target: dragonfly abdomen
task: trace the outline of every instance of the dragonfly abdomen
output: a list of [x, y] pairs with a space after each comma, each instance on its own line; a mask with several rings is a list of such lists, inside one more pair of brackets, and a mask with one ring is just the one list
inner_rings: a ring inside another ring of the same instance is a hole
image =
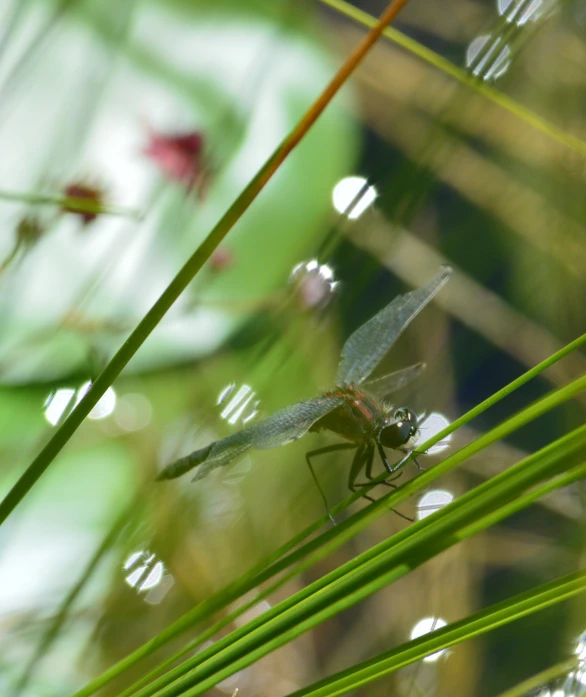
[[206, 461], [215, 443], [214, 441], [208, 445], [178, 460], [171, 465], [168, 466], [158, 475], [157, 480], [173, 479], [180, 476], [194, 467]]

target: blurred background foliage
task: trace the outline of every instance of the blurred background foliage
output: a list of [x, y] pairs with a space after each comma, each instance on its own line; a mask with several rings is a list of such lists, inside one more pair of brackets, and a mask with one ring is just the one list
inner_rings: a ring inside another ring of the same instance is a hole
[[[580, 0], [412, 0], [393, 26], [428, 54], [419, 55], [384, 37], [168, 314], [51, 468], [0, 531], [0, 690], [35, 697], [68, 695], [259, 562], [324, 512], [304, 462], [305, 451], [330, 441], [314, 435], [281, 449], [259, 452], [203, 481], [153, 482], [158, 470], [173, 459], [280, 407], [331, 388], [343, 338], [402, 291], [425, 283], [442, 262], [454, 265], [454, 279], [400, 340], [380, 372], [425, 360], [426, 374], [396, 397], [420, 413], [435, 411], [452, 420], [585, 331], [585, 114], [586, 12]], [[0, 14], [0, 482], [4, 495], [190, 255], [365, 34], [361, 13], [380, 14], [381, 0], [354, 2], [305, 0], [178, 0], [164, 2], [95, 0], [2, 0]], [[215, 692], [279, 696], [408, 640], [413, 626], [425, 616], [454, 620], [583, 565], [584, 490], [581, 482], [438, 557], [405, 578], [220, 684]], [[439, 662], [418, 664], [362, 689], [367, 694], [491, 696], [568, 655], [585, 622], [583, 601], [571, 601], [459, 646]], [[440, 485], [458, 495], [584, 422], [584, 397], [579, 396], [471, 459]], [[585, 356], [576, 352], [457, 433], [451, 445], [463, 444], [542, 395], [585, 372]], [[409, 524], [390, 512], [268, 600], [271, 604]], [[342, 452], [317, 463], [318, 475], [332, 503], [344, 497], [349, 462]], [[193, 182], [177, 172], [173, 136], [201, 137]], [[90, 188], [101, 211], [89, 220], [62, 201], [72, 185]], [[355, 193], [349, 176], [362, 177], [378, 194], [354, 218], [343, 213]], [[102, 692], [114, 696], [154, 665], [137, 666]], [[414, 517], [417, 500], [400, 512]]]

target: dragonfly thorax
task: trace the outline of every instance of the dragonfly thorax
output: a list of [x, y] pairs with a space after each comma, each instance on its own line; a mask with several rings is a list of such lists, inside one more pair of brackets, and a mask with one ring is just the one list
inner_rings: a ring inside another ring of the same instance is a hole
[[377, 435], [378, 442], [385, 447], [397, 449], [406, 444], [408, 440], [416, 434], [418, 429], [418, 422], [417, 415], [410, 409], [403, 407], [396, 410], [392, 417], [386, 416], [380, 423]]

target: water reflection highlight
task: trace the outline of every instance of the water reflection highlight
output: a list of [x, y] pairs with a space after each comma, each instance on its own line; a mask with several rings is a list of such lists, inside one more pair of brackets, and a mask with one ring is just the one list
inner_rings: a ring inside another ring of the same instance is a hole
[[159, 593], [157, 598], [147, 596], [145, 599], [152, 604], [160, 601], [173, 583], [172, 577], [165, 574], [165, 568], [163, 562], [157, 559], [156, 555], [147, 550], [140, 550], [131, 554], [124, 563], [123, 569], [126, 573], [125, 578], [126, 583], [131, 587], [135, 588], [140, 592], [149, 591], [160, 585], [162, 580], [165, 578], [164, 591], [162, 595]]
[[152, 416], [152, 407], [150, 401], [142, 395], [137, 393], [127, 393], [117, 401], [115, 420], [118, 426], [127, 431], [132, 431], [139, 430], [146, 427], [150, 423]]
[[[426, 617], [417, 622], [411, 632], [410, 637], [412, 640], [446, 626], [446, 621], [440, 618]], [[430, 663], [437, 661], [442, 656], [447, 654], [449, 650], [445, 649], [429, 655], [424, 658], [422, 661]]]
[[466, 54], [466, 66], [471, 69], [472, 74], [484, 80], [496, 80], [507, 72], [511, 62], [510, 58], [511, 54], [510, 48], [504, 42], [502, 38], [498, 36], [494, 38], [490, 35], [481, 35], [473, 40], [468, 47]]
[[508, 21], [521, 26], [530, 21], [536, 21], [544, 15], [546, 8], [546, 4], [541, 0], [534, 0], [528, 4], [526, 0], [497, 0], [497, 12]]
[[336, 184], [333, 190], [332, 197], [333, 206], [340, 214], [344, 214], [351, 219], [356, 219], [373, 203], [377, 196], [377, 192], [374, 186], [370, 186], [366, 188], [362, 196], [352, 205], [361, 190], [366, 187], [367, 181], [364, 177], [352, 176], [343, 179]]
[[[58, 424], [64, 416], [68, 415], [71, 411], [82, 399], [91, 387], [92, 383], [89, 380], [76, 390], [75, 388], [60, 388], [50, 393], [43, 406], [44, 410], [44, 415], [47, 421], [54, 426]], [[116, 394], [113, 388], [110, 387], [90, 412], [87, 417], [93, 420], [103, 419], [111, 414], [114, 410], [116, 406]]]
[[50, 394], [45, 402], [45, 409], [44, 414], [45, 418], [51, 425], [56, 426], [60, 421], [71, 402], [75, 393], [75, 389], [63, 388], [55, 391]]
[[[450, 420], [444, 415], [438, 412], [432, 412], [428, 415], [423, 415], [419, 417], [419, 430], [413, 439], [415, 448], [417, 448], [431, 438], [435, 436], [446, 428], [450, 424]], [[448, 448], [453, 434], [449, 434], [438, 443], [427, 449], [426, 454], [430, 455], [439, 453]]]
[[[220, 414], [221, 418], [227, 420], [232, 426], [239, 422], [246, 424], [254, 418], [258, 413], [259, 400], [252, 401], [256, 395], [250, 386], [243, 384], [229, 400]], [[220, 394], [217, 401], [218, 406], [224, 404], [236, 388], [236, 383], [230, 383]], [[249, 404], [251, 410], [245, 414]]]
[[112, 414], [116, 406], [117, 397], [113, 388], [109, 387], [91, 411], [88, 416], [89, 419], [96, 420], [102, 419]]
[[338, 285], [338, 282], [334, 280], [334, 271], [326, 264], [321, 264], [315, 259], [297, 264], [293, 269], [290, 275], [290, 282], [294, 284], [298, 295], [304, 308], [323, 307], [328, 303], [334, 291]]
[[452, 502], [454, 499], [454, 495], [448, 491], [439, 489], [426, 492], [420, 499], [417, 506], [417, 518], [420, 520], [428, 516]]

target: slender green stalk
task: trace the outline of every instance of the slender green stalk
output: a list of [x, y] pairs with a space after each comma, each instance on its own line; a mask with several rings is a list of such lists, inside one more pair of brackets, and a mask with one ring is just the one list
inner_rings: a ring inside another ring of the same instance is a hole
[[[479, 80], [422, 44], [393, 28], [388, 28], [382, 33], [385, 37], [462, 84], [472, 89], [545, 135], [575, 152], [586, 155], [586, 143], [577, 137], [567, 133], [548, 121], [529, 110], [511, 98]], [[366, 27], [370, 27], [377, 21], [371, 15], [355, 7], [344, 0], [319, 0], [324, 4], [332, 8]]]
[[[304, 689], [291, 693], [290, 697], [336, 697], [369, 683], [438, 651], [456, 645], [531, 614], [569, 599], [586, 591], [586, 571], [580, 571], [516, 596], [470, 616], [465, 619], [432, 632], [368, 661], [359, 664]], [[564, 667], [574, 664], [576, 660], [559, 665]], [[506, 692], [507, 697], [520, 694]], [[191, 692], [186, 692], [185, 697], [191, 697]]]
[[586, 464], [583, 463], [555, 477], [505, 505], [496, 511], [484, 517], [479, 521], [462, 529], [460, 533], [463, 538], [467, 538], [511, 516], [547, 495], [558, 489], [563, 488], [583, 479], [586, 475]]
[[576, 656], [572, 658], [561, 662], [539, 673], [498, 695], [498, 697], [524, 697], [533, 691], [555, 680], [563, 677], [567, 675], [577, 667], [579, 662]]
[[0, 275], [5, 272], [14, 260], [21, 249], [24, 245], [22, 239], [17, 239], [14, 246], [10, 252], [0, 264]]
[[[428, 485], [485, 447], [505, 437], [528, 422], [569, 399], [586, 387], [586, 377], [548, 395], [426, 472], [348, 519], [334, 529], [330, 529], [298, 549], [287, 554], [296, 545], [328, 521], [327, 515], [308, 527], [264, 562], [216, 595], [201, 603], [148, 642], [110, 668], [84, 688], [76, 697], [93, 694], [98, 689], [187, 629], [233, 602], [239, 597], [284, 570], [323, 545], [330, 544], [287, 576], [285, 580], [314, 564], [383, 514], [388, 509], [397, 505], [421, 488]], [[468, 422], [530, 380], [551, 365], [586, 342], [585, 334], [503, 388], [425, 443], [422, 447], [426, 449], [442, 440], [455, 429]], [[199, 644], [202, 638], [198, 637], [166, 662], [165, 667]], [[333, 508], [333, 513], [338, 514], [362, 495], [357, 492]], [[273, 591], [282, 583], [278, 582], [268, 590]], [[153, 672], [158, 673], [164, 666], [160, 666]], [[282, 553], [287, 555], [279, 560]]]
[[[247, 624], [182, 664], [137, 693], [135, 697], [145, 697], [155, 694], [159, 697], [172, 697], [195, 685], [185, 694], [194, 697], [230, 675], [341, 611], [362, 600], [467, 536], [466, 528], [518, 498], [525, 489], [556, 473], [567, 459], [575, 456], [586, 444], [586, 426], [583, 426], [473, 490], [443, 509], [405, 529], [288, 598]], [[76, 697], [90, 693], [82, 690]]]
[[138, 509], [144, 505], [144, 491], [141, 489], [131, 502], [116, 519], [113, 525], [92, 557], [78, 580], [64, 599], [56, 615], [43, 634], [36, 649], [26, 665], [20, 678], [11, 693], [12, 697], [18, 697], [28, 684], [38, 663], [47, 652], [59, 634], [68, 617], [71, 608], [99, 564], [112, 547], [124, 529], [129, 525]]
[[85, 198], [57, 195], [40, 194], [33, 192], [17, 192], [0, 190], [0, 200], [26, 203], [32, 205], [50, 205], [76, 212], [81, 212], [94, 213], [98, 215], [129, 216], [138, 219], [140, 216], [140, 212], [136, 210], [127, 208], [111, 206], [92, 200]]
[[288, 156], [309, 130], [381, 35], [382, 31], [400, 12], [408, 0], [392, 0], [387, 7], [376, 25], [355, 49], [292, 131], [269, 158], [185, 264], [98, 377], [91, 388], [73, 410], [0, 504], [0, 524], [2, 524], [34, 485], [72, 436], [92, 409], [128, 363], [223, 239], [249, 207]]

